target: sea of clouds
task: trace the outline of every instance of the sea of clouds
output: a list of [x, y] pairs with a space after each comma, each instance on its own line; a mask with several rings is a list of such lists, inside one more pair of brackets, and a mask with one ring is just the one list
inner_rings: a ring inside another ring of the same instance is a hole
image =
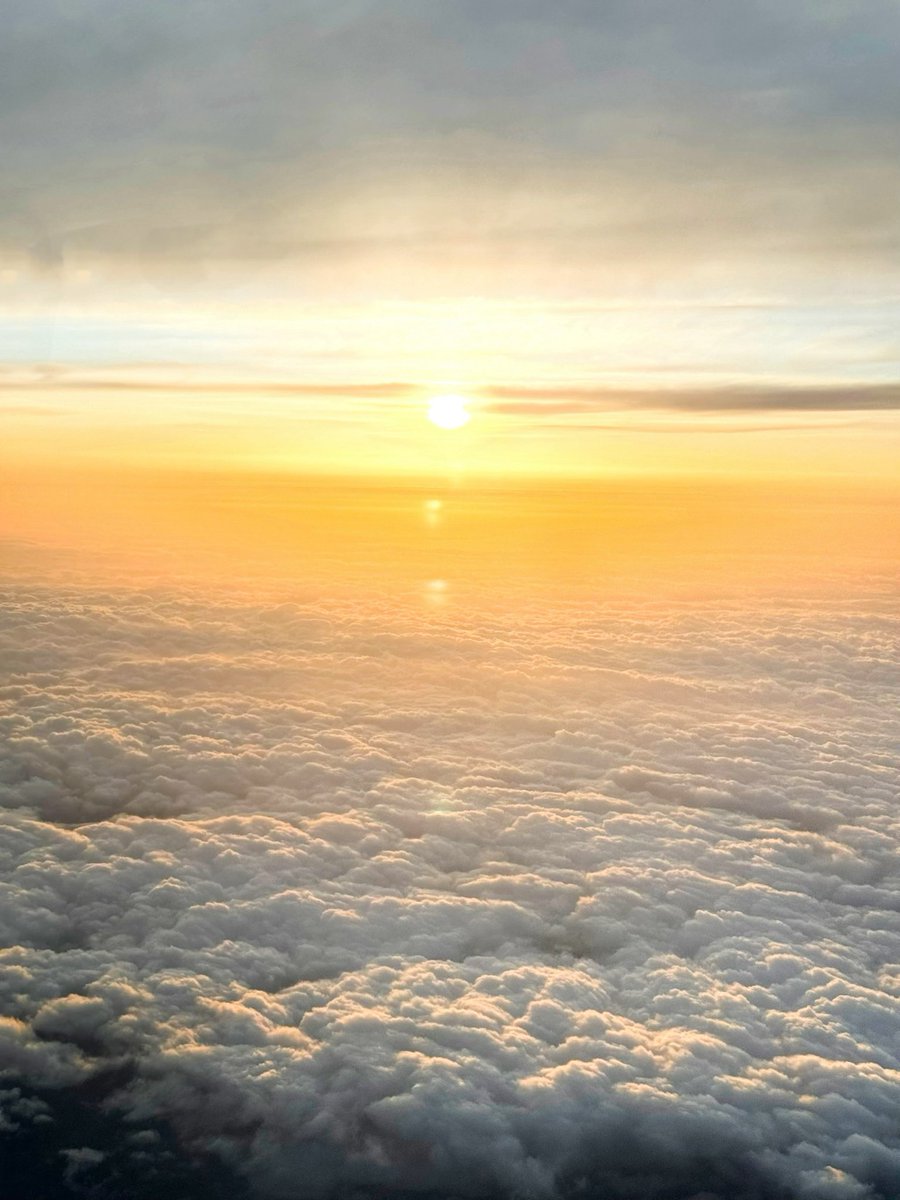
[[0, 996], [0, 1131], [11, 1200], [27, 1197], [383, 1197], [656, 1200], [870, 1200], [900, 1193], [900, 944], [898, 616], [887, 595], [756, 604], [734, 600], [631, 604], [521, 599], [506, 609], [334, 597], [286, 602], [18, 583], [2, 594]]

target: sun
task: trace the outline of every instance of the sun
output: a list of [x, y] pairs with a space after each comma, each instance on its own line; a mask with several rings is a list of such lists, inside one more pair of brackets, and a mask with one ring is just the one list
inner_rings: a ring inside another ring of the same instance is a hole
[[427, 416], [434, 425], [446, 430], [458, 429], [467, 424], [471, 417], [467, 407], [468, 401], [464, 396], [453, 394], [445, 394], [432, 397], [429, 402]]

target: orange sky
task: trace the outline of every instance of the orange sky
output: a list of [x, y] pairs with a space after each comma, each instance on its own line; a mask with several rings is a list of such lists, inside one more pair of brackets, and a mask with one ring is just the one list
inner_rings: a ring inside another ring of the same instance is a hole
[[629, 479], [600, 481], [487, 484], [384, 480], [301, 478], [291, 474], [128, 470], [42, 471], [33, 466], [8, 471], [0, 482], [0, 535], [6, 572], [99, 585], [151, 586], [181, 582], [233, 593], [294, 595], [307, 589], [363, 595], [387, 591], [463, 619], [467, 605], [505, 606], [536, 602], [546, 593], [591, 599], [634, 597], [639, 601], [723, 595], [847, 592], [859, 584], [896, 588], [900, 546], [900, 506], [897, 487], [847, 483]]
[[[410, 478], [453, 488], [491, 480], [719, 479], [891, 486], [900, 459], [900, 226], [897, 221], [896, 74], [889, 48], [898, 26], [891, 6], [778, 9], [734, 4], [716, 10], [502, 4], [437, 6], [423, 22], [415, 5], [310, 5], [291, 15], [247, 8], [238, 22], [212, 8], [150, 7], [137, 25], [111, 23], [108, 41], [93, 36], [108, 20], [90, 0], [75, 14], [23, 21], [0, 127], [12, 190], [0, 214], [0, 469], [31, 468], [36, 491], [55, 473], [120, 470]], [[430, 396], [451, 389], [470, 398], [471, 421], [462, 429], [442, 432], [425, 419]]]

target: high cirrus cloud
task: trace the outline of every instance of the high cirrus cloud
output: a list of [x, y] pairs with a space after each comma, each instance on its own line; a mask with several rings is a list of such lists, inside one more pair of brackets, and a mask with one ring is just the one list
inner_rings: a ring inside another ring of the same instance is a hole
[[372, 603], [244, 605], [160, 594], [105, 594], [18, 587], [5, 596], [3, 721], [2, 1108], [6, 1148], [40, 1146], [54, 1173], [47, 1195], [115, 1195], [149, 1186], [308, 1198], [377, 1195], [671, 1198], [889, 1198], [899, 1187], [900, 907], [897, 872], [896, 621], [876, 596], [855, 608], [800, 603], [753, 613], [741, 605], [538, 610], [511, 624], [485, 611], [462, 622]]

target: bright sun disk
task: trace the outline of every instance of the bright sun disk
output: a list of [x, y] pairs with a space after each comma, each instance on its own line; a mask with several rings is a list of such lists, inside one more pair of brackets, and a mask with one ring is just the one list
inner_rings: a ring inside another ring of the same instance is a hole
[[428, 417], [431, 422], [440, 428], [450, 430], [462, 427], [470, 420], [471, 415], [468, 410], [466, 398], [460, 395], [452, 394], [433, 396], [428, 405]]

